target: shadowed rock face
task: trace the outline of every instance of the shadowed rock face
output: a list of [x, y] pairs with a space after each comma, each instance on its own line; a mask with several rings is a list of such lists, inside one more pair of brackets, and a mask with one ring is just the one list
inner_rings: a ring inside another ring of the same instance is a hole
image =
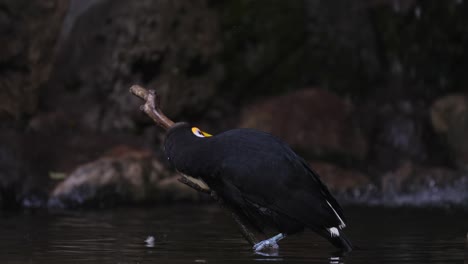
[[24, 179], [24, 168], [21, 163], [22, 159], [20, 142], [17, 141], [19, 137], [14, 134], [15, 131], [3, 129], [0, 133], [1, 140], [0, 141], [0, 204], [0, 208], [16, 207], [19, 205], [18, 196], [21, 191], [17, 188]]
[[216, 57], [221, 46], [220, 38], [217, 26], [217, 13], [204, 1], [146, 1], [102, 0], [91, 6], [75, 20], [73, 27], [64, 40], [48, 87], [44, 92], [44, 102], [51, 111], [65, 109], [82, 125], [96, 131], [127, 130], [136, 128], [136, 116], [145, 121], [138, 113], [138, 100], [129, 95], [128, 88], [135, 83], [142, 84], [150, 88], [157, 88], [162, 98], [165, 110], [170, 115], [176, 117], [183, 112], [199, 113], [206, 106], [207, 100], [211, 99], [222, 76], [222, 68]]
[[[47, 181], [43, 180], [49, 164], [45, 156], [40, 156], [36, 150], [37, 145], [31, 143], [31, 137], [25, 133], [21, 122], [25, 116], [30, 116], [35, 114], [37, 110], [40, 87], [48, 80], [55, 57], [56, 48], [63, 19], [66, 13], [68, 4], [68, 0], [29, 1], [18, 0], [6, 0], [0, 2], [0, 40], [1, 44], [0, 53], [0, 208], [7, 208], [12, 209], [20, 207], [24, 201], [34, 206], [38, 204], [43, 205], [47, 195]], [[38, 183], [43, 186], [41, 191], [37, 191]], [[35, 162], [37, 166], [30, 166]]]
[[54, 158], [51, 151], [43, 151], [48, 146], [44, 144], [44, 138], [38, 139], [29, 133], [18, 133], [18, 129], [8, 128], [0, 128], [0, 208], [11, 209], [16, 209], [22, 207], [41, 207], [45, 206], [49, 189], [48, 172]]
[[36, 110], [37, 104], [38, 89], [48, 79], [54, 58], [56, 45], [64, 17], [66, 13], [68, 0], [31, 1], [25, 0], [8, 0], [0, 2], [0, 41], [2, 45], [0, 52], [0, 118], [7, 116], [19, 117], [25, 114], [32, 114]]

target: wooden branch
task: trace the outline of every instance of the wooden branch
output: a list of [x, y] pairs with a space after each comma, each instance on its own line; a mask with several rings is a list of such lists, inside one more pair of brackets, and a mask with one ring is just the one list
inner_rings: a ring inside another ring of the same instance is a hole
[[205, 188], [194, 182], [187, 177], [183, 175], [177, 180], [184, 184], [202, 193], [209, 194], [216, 201], [220, 204], [221, 207], [225, 208], [229, 211], [231, 216], [237, 224], [241, 233], [246, 240], [253, 246], [258, 242], [256, 238], [253, 234], [247, 227], [237, 214], [231, 209], [227, 207], [223, 200], [215, 193], [217, 192]]
[[166, 130], [167, 130], [174, 126], [174, 122], [165, 115], [160, 108], [160, 98], [154, 90], [148, 90], [138, 85], [134, 85], [130, 87], [130, 92], [136, 96], [141, 98], [141, 99], [145, 100], [145, 104], [139, 108], [146, 113], [149, 117], [153, 119], [154, 122]]
[[231, 210], [229, 210], [231, 213], [231, 215], [234, 220], [237, 224], [240, 231], [244, 238], [248, 241], [251, 246], [253, 246], [259, 242], [254, 235], [247, 227], [243, 221], [242, 221], [238, 215]]
[[192, 181], [188, 178], [186, 176], [182, 175], [181, 177], [177, 179], [180, 182], [194, 189], [199, 192], [211, 195], [211, 190], [202, 187], [198, 184], [193, 181]]
[[[153, 121], [164, 129], [167, 130], [174, 126], [174, 122], [164, 115], [164, 114], [160, 108], [160, 99], [154, 90], [148, 90], [138, 85], [134, 85], [130, 87], [130, 92], [136, 96], [144, 100], [146, 103], [139, 108], [146, 113]], [[253, 247], [257, 242], [255, 236], [251, 233], [241, 219], [234, 210], [227, 205], [220, 196], [217, 195], [216, 192], [208, 188], [203, 187], [199, 184], [193, 181], [188, 177], [180, 173], [182, 177], [178, 178], [178, 181], [198, 191], [199, 192], [208, 194], [224, 208], [230, 211], [230, 213], [233, 218], [238, 225], [240, 231], [244, 237]]]

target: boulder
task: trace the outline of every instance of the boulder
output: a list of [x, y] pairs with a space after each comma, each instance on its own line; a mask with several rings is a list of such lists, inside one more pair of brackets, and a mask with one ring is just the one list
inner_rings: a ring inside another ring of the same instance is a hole
[[297, 91], [280, 96], [272, 97], [246, 107], [243, 111], [240, 121], [240, 126], [259, 129], [270, 133], [281, 138], [301, 153], [309, 157], [340, 156], [353, 159], [362, 160], [367, 156], [367, 141], [356, 124], [353, 115], [353, 106], [348, 102], [325, 90], [311, 88]]
[[53, 208], [100, 207], [109, 207], [124, 204], [137, 204], [153, 202], [182, 201], [200, 201], [200, 196], [197, 192], [177, 181], [177, 175], [167, 170], [162, 163], [152, 157], [152, 154], [148, 151], [121, 146], [115, 148], [110, 152], [99, 159], [79, 166], [67, 176], [65, 180], [59, 183], [52, 192], [49, 201], [49, 206]]
[[468, 96], [461, 94], [451, 94], [438, 99], [434, 102], [430, 110], [433, 129], [445, 139], [459, 168], [468, 171]]

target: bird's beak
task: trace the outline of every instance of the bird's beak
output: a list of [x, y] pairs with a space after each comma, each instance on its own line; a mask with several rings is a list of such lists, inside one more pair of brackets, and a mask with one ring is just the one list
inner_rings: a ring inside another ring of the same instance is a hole
[[202, 131], [200, 132], [204, 135], [203, 136], [207, 137], [211, 137], [212, 135], [208, 133]]

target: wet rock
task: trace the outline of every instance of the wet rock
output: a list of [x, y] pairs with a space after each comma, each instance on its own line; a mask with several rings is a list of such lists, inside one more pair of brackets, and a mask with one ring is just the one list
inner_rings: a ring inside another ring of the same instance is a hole
[[128, 88], [136, 82], [149, 88], [157, 89], [167, 115], [176, 118], [183, 113], [200, 114], [214, 94], [223, 75], [223, 70], [217, 58], [221, 43], [217, 26], [217, 13], [209, 7], [207, 1], [161, 1], [145, 0], [141, 1], [101, 0], [87, 7], [74, 21], [69, 32], [65, 37], [50, 81], [47, 85], [43, 98], [43, 102], [49, 112], [61, 109], [70, 113], [78, 124], [94, 131], [111, 131], [132, 130], [136, 128], [138, 123], [148, 123], [149, 119], [139, 112], [140, 100], [129, 95]]
[[458, 167], [468, 172], [468, 96], [461, 94], [452, 94], [438, 99], [433, 104], [431, 108], [431, 115], [432, 125], [435, 131], [441, 135], [446, 141], [452, 152], [452, 155], [456, 160]]
[[424, 166], [416, 164], [410, 161], [404, 162], [397, 168], [382, 175], [374, 179], [362, 172], [347, 168], [343, 168], [329, 163], [314, 161], [310, 162], [311, 166], [320, 176], [322, 180], [341, 203], [346, 204], [393, 206], [433, 206], [437, 207], [456, 206], [468, 206], [468, 174], [445, 167]]
[[62, 182], [57, 185], [53, 191], [49, 200], [49, 206], [63, 208], [88, 207], [109, 207], [124, 204], [130, 204], [154, 202], [179, 201], [196, 201], [201, 198], [197, 192], [182, 184], [177, 182], [175, 175], [164, 168], [160, 162], [153, 158], [150, 152], [142, 150], [129, 148], [122, 146], [114, 149], [109, 153], [103, 157], [95, 161], [82, 165], [77, 168]]
[[387, 205], [415, 205], [419, 206], [424, 205], [434, 205], [434, 206], [455, 204], [453, 205], [468, 205], [468, 176], [467, 174], [447, 168], [441, 167], [424, 167], [410, 162], [406, 162], [397, 169], [382, 176], [381, 181], [381, 196], [378, 202]]
[[35, 209], [46, 208], [48, 203], [48, 194], [42, 190], [32, 190], [27, 193], [21, 197], [21, 204], [22, 208], [33, 209]]
[[361, 160], [366, 157], [367, 149], [367, 141], [353, 119], [353, 107], [350, 103], [327, 91], [319, 89], [304, 89], [281, 96], [271, 98], [251, 105], [245, 108], [241, 116], [240, 126], [254, 128], [269, 132], [281, 138], [304, 155], [316, 157], [338, 156], [346, 158]]
[[4, 115], [12, 116], [18, 119], [23, 113], [32, 114], [36, 108], [37, 104], [38, 89], [48, 79], [54, 56], [57, 41], [63, 19], [67, 10], [68, 0], [33, 1], [23, 0], [8, 0], [0, 2], [0, 41], [2, 45], [0, 52], [0, 119]]

